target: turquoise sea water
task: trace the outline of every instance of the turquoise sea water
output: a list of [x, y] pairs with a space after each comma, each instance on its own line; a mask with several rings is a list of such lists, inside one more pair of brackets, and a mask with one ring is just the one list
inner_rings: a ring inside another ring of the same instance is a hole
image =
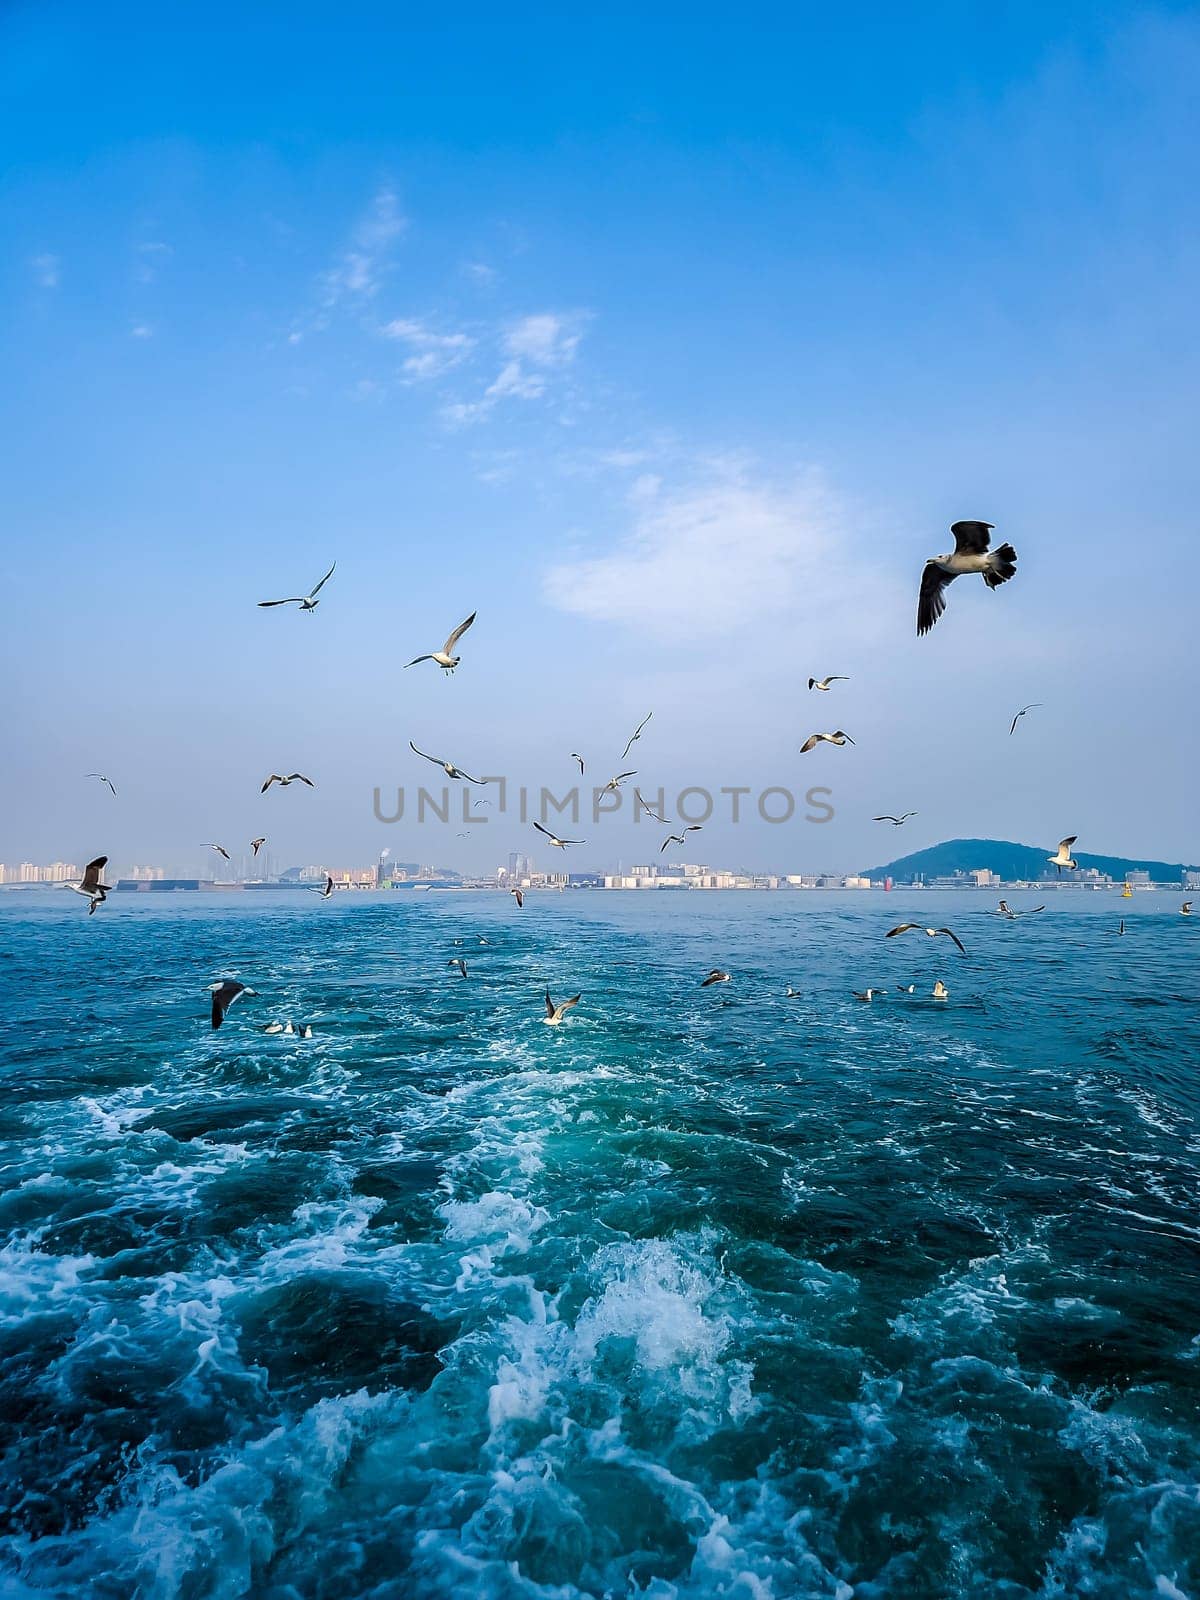
[[[1200, 921], [1178, 916], [1180, 896], [1053, 894], [1042, 916], [1004, 923], [983, 894], [606, 894], [531, 895], [523, 912], [503, 894], [114, 898], [93, 917], [70, 895], [1, 895], [0, 1188], [0, 1592], [8, 1596], [293, 1600], [463, 1596], [840, 1597], [1200, 1597]], [[257, 988], [213, 1034], [203, 985], [231, 974]], [[955, 927], [969, 954], [914, 934], [885, 943], [885, 929], [910, 916]], [[545, 983], [557, 999], [584, 992], [561, 1029], [541, 1026]], [[913, 981], [921, 992], [864, 1006], [851, 989]], [[286, 1018], [314, 1024], [312, 1041], [261, 1031]], [[698, 987], [713, 964], [735, 974], [730, 985]], [[946, 1006], [924, 998], [938, 976], [952, 989]]]

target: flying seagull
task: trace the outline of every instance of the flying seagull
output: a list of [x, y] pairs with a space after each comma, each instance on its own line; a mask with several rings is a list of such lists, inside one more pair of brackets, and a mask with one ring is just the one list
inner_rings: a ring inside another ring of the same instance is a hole
[[558, 837], [536, 820], [533, 824], [535, 829], [547, 837], [553, 846], [560, 848], [585, 843], [585, 841], [575, 841]]
[[88, 773], [88, 777], [97, 779], [109, 787], [114, 797], [116, 797], [117, 791], [108, 776], [100, 773]]
[[293, 603], [297, 604], [302, 612], [312, 612], [319, 603], [316, 597], [335, 569], [336, 561], [308, 596], [299, 597], [290, 597], [258, 603], [259, 607], [271, 607]]
[[1075, 870], [1078, 866], [1078, 862], [1071, 857], [1071, 850], [1078, 836], [1069, 836], [1061, 841], [1058, 846], [1056, 855], [1047, 858], [1048, 861], [1055, 865], [1060, 876], [1064, 867], [1070, 870]]
[[1013, 718], [1010, 728], [1010, 737], [1014, 734], [1018, 721], [1031, 710], [1040, 707], [1043, 703], [1033, 703], [1022, 708]]
[[299, 781], [308, 786], [315, 787], [313, 780], [297, 771], [287, 775], [273, 773], [264, 781], [259, 793], [264, 793], [274, 784], [278, 784], [282, 787], [286, 787], [295, 781]]
[[515, 899], [519, 909], [523, 907], [524, 901], [523, 891], [520, 888], [514, 887], [509, 891]]
[[585, 768], [584, 758], [578, 753], [572, 752], [570, 757], [578, 763], [581, 776], [584, 774]]
[[449, 778], [475, 784], [481, 784], [489, 780], [483, 779], [475, 779], [449, 761], [428, 754], [422, 751], [410, 740], [410, 748], [421, 757], [441, 767]]
[[669, 820], [654, 811], [635, 788], [634, 792], [635, 798], [647, 815], [663, 825], [667, 825]]
[[685, 842], [686, 835], [692, 831], [700, 831], [703, 825], [686, 825], [682, 834], [671, 834], [664, 842], [660, 849], [660, 853], [664, 853], [669, 843], [676, 842], [682, 846]]
[[261, 847], [266, 841], [266, 836], [260, 836], [251, 840], [252, 856], [256, 857]]
[[945, 1001], [948, 997], [949, 992], [945, 984], [940, 979], [935, 982], [931, 995], [934, 1000]]
[[602, 792], [617, 791], [621, 783], [630, 776], [636, 775], [636, 768], [635, 770], [623, 772], [611, 778], [604, 787]]
[[869, 987], [864, 991], [852, 991], [854, 998], [869, 1004], [872, 1002], [874, 995], [886, 995], [886, 990], [882, 988], [875, 988]]
[[327, 899], [331, 898], [334, 891], [334, 881], [331, 875], [326, 872], [324, 884], [319, 888], [315, 888], [311, 891], [320, 895], [323, 899]]
[[467, 978], [468, 974], [467, 963], [461, 958], [452, 958], [446, 963], [450, 967], [454, 967], [458, 969], [463, 979]]
[[1011, 544], [1004, 543], [994, 552], [989, 550], [990, 534], [994, 525], [982, 521], [966, 520], [953, 523], [950, 530], [955, 536], [955, 551], [928, 558], [922, 574], [917, 615], [917, 632], [920, 637], [932, 628], [945, 609], [944, 589], [959, 575], [980, 573], [989, 588], [993, 589], [1015, 576], [1017, 555]]
[[454, 653], [454, 648], [461, 636], [468, 630], [475, 620], [477, 613], [473, 611], [469, 617], [450, 633], [441, 650], [419, 656], [406, 664], [406, 668], [426, 660], [432, 660], [447, 673], [453, 672], [462, 658]]
[[931, 938], [941, 935], [948, 936], [965, 956], [965, 949], [958, 937], [948, 928], [934, 928], [910, 922], [899, 925], [888, 932], [886, 937], [891, 938], [913, 930], [922, 931]]
[[871, 819], [877, 822], [887, 821], [898, 827], [902, 825], [909, 817], [919, 814], [914, 811], [908, 811], [898, 817], [893, 815], [887, 814], [876, 816]]
[[808, 690], [829, 691], [831, 683], [835, 681], [849, 681], [848, 677], [841, 675], [831, 675], [819, 680], [811, 677], [808, 680]]
[[1008, 905], [1007, 901], [1002, 899], [998, 903], [997, 912], [1007, 919], [1014, 920], [1022, 916], [1035, 914], [1046, 909], [1045, 905], [1021, 910], [1014, 910]]
[[579, 1003], [581, 999], [581, 993], [557, 1005], [552, 1000], [548, 987], [545, 994], [546, 1016], [541, 1020], [547, 1025], [559, 1025], [563, 1020], [565, 1013]]
[[89, 898], [89, 916], [93, 914], [99, 905], [104, 903], [112, 887], [102, 882], [102, 874], [108, 860], [106, 855], [93, 860], [86, 864], [83, 876], [78, 884], [70, 883], [65, 886], [73, 891]]
[[1189, 900], [1182, 903], [1180, 911], [1180, 914], [1184, 916], [1188, 916], [1192, 915], [1192, 910], [1193, 902]]
[[726, 983], [732, 981], [731, 974], [721, 969], [713, 968], [701, 983], [701, 987], [705, 987], [719, 983]]
[[840, 747], [848, 742], [852, 746], [855, 742], [844, 731], [840, 730], [833, 733], [813, 733], [800, 748], [800, 753], [807, 753], [816, 747], [819, 742], [829, 742]]
[[223, 845], [214, 842], [210, 847], [227, 861], [231, 860], [230, 854]]
[[[212, 996], [211, 1024], [214, 1031], [220, 1027], [230, 1006], [243, 994], [254, 996], [256, 992], [236, 980], [226, 979], [208, 986]], [[292, 1031], [290, 1025], [286, 1031]]]
[[632, 745], [640, 739], [643, 730], [654, 713], [650, 712], [647, 716], [638, 726], [634, 733], [629, 740], [622, 754], [621, 760], [627, 758]]

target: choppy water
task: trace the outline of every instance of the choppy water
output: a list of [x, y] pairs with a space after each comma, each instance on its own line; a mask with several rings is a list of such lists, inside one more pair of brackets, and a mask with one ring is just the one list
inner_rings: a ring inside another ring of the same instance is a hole
[[[70, 896], [0, 896], [4, 1031], [0, 1055], [0, 1431], [4, 1440], [0, 1588], [8, 1596], [400, 1600], [401, 1596], [901, 1597], [1200, 1596], [1200, 925], [1178, 917], [1178, 897], [1059, 895], [1041, 917], [1009, 924], [986, 915], [983, 895], [578, 895], [531, 895], [523, 913], [500, 894], [245, 900], [114, 898], [91, 920]], [[897, 996], [867, 1009], [851, 988], [941, 978], [952, 986], [949, 1005]], [[211, 1033], [203, 984], [233, 973], [259, 990]], [[910, 912], [955, 926], [969, 950], [882, 932]], [[585, 999], [560, 1030], [540, 1025], [544, 982]], [[312, 1042], [260, 1031], [287, 1017], [314, 1023]], [[735, 983], [702, 991], [697, 980], [714, 963], [731, 968]]]

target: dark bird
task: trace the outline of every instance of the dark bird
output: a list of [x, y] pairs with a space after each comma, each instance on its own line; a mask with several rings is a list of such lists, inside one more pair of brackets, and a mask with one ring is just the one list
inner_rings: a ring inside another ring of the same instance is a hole
[[852, 745], [856, 742], [842, 730], [831, 733], [812, 733], [800, 748], [800, 753], [807, 753], [813, 749], [821, 742], [829, 742], [837, 746], [842, 746], [847, 743]]
[[230, 854], [223, 845], [214, 842], [210, 847], [227, 861], [231, 860]]
[[101, 881], [103, 871], [108, 861], [107, 855], [94, 859], [86, 864], [82, 878], [78, 884], [70, 883], [65, 886], [71, 890], [89, 898], [89, 916], [93, 914], [99, 905], [104, 903], [112, 887]]
[[1063, 869], [1076, 870], [1078, 866], [1078, 862], [1071, 857], [1071, 850], [1078, 836], [1070, 836], [1059, 842], [1056, 854], [1046, 859], [1055, 866], [1060, 877]]
[[908, 931], [922, 931], [929, 937], [948, 936], [965, 956], [965, 949], [958, 937], [948, 928], [933, 928], [910, 922], [899, 925], [888, 932], [886, 937], [891, 938], [902, 934]]
[[676, 842], [682, 846], [685, 842], [685, 836], [692, 831], [701, 831], [702, 825], [696, 824], [686, 826], [682, 834], [671, 834], [664, 842], [660, 849], [660, 853], [664, 853], [669, 843]]
[[808, 681], [808, 690], [828, 691], [832, 682], [837, 681], [849, 681], [848, 677], [841, 675], [832, 675], [820, 680], [810, 677]]
[[256, 857], [261, 847], [266, 841], [266, 836], [260, 836], [251, 840], [252, 856]]
[[236, 980], [226, 979], [208, 986], [212, 996], [211, 1015], [211, 1026], [215, 1030], [221, 1027], [229, 1007], [242, 995], [255, 996], [256, 992]]
[[886, 990], [882, 988], [875, 988], [869, 987], [863, 991], [852, 991], [853, 997], [868, 1004], [872, 1003], [874, 996], [879, 995], [886, 995]]
[[629, 740], [622, 754], [621, 760], [627, 758], [632, 745], [640, 739], [643, 730], [653, 715], [652, 711], [638, 726], [634, 733]]
[[578, 763], [581, 776], [585, 773], [585, 765], [584, 758], [576, 752], [572, 752], [570, 757]]
[[406, 664], [406, 668], [426, 660], [432, 660], [447, 673], [452, 673], [462, 658], [454, 653], [454, 648], [461, 636], [468, 630], [475, 620], [477, 613], [473, 613], [450, 634], [441, 650], [419, 656]]
[[287, 598], [258, 603], [259, 607], [271, 607], [294, 603], [298, 605], [301, 612], [313, 612], [318, 604], [317, 596], [324, 585], [332, 575], [336, 565], [336, 561], [308, 596]]
[[111, 781], [106, 775], [98, 773], [88, 773], [88, 777], [97, 779], [109, 787], [115, 798], [117, 792]]
[[320, 888], [316, 888], [311, 891], [320, 895], [322, 898], [327, 900], [332, 897], [334, 890], [334, 881], [331, 875], [326, 872], [324, 883]]
[[545, 994], [545, 1002], [546, 1014], [542, 1020], [546, 1025], [559, 1025], [563, 1020], [565, 1013], [570, 1009], [578, 1005], [581, 999], [581, 993], [557, 1005], [552, 1000], [548, 987]]
[[1180, 911], [1180, 914], [1184, 916], [1188, 916], [1192, 915], [1193, 902], [1189, 900], [1182, 903]]
[[705, 987], [719, 983], [726, 983], [732, 981], [731, 974], [721, 969], [713, 968], [701, 983], [701, 987]]
[[410, 748], [418, 755], [436, 765], [440, 766], [449, 778], [456, 780], [461, 780], [474, 784], [482, 784], [488, 780], [482, 779], [476, 779], [450, 762], [421, 751], [410, 739]]
[[509, 891], [515, 899], [519, 909], [523, 907], [524, 901], [524, 896], [521, 888], [513, 887]]
[[468, 974], [467, 963], [461, 958], [453, 958], [448, 961], [447, 966], [458, 969], [462, 978], [467, 978]]
[[274, 784], [278, 784], [282, 787], [286, 787], [297, 780], [310, 787], [315, 787], [313, 780], [297, 771], [287, 775], [271, 773], [261, 787], [260, 793], [264, 793]]
[[898, 827], [904, 823], [908, 818], [919, 814], [914, 811], [908, 811], [898, 817], [893, 815], [886, 814], [873, 817], [873, 820], [877, 822], [887, 821]]
[[549, 839], [552, 846], [563, 848], [573, 845], [582, 844], [586, 842], [559, 838], [548, 829], [538, 822], [534, 820], [533, 827]]
[[1033, 703], [1021, 709], [1013, 718], [1010, 728], [1010, 737], [1014, 734], [1018, 721], [1031, 710], [1040, 707], [1043, 703]]
[[935, 556], [927, 560], [922, 574], [917, 615], [917, 632], [920, 637], [932, 628], [945, 609], [944, 590], [959, 575], [979, 573], [991, 590], [1015, 576], [1017, 555], [1011, 544], [1005, 543], [994, 552], [989, 550], [990, 534], [995, 525], [983, 521], [965, 520], [950, 525], [957, 544], [953, 552]]

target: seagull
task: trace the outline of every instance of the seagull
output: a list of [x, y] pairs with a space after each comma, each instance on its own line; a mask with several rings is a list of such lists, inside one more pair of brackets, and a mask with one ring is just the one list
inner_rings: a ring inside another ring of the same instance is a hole
[[[237, 980], [227, 979], [212, 984], [208, 986], [212, 996], [211, 1023], [213, 1030], [219, 1029], [230, 1006], [243, 994], [253, 996], [257, 993]], [[290, 1022], [286, 1031], [292, 1031]]]
[[541, 1020], [547, 1025], [559, 1025], [563, 1020], [566, 1011], [577, 1005], [581, 999], [581, 993], [557, 1005], [552, 1000], [548, 987], [545, 996], [546, 1016]]
[[214, 843], [210, 847], [227, 861], [231, 860], [229, 853], [222, 844]]
[[692, 831], [700, 831], [703, 825], [686, 825], [682, 834], [671, 834], [664, 842], [660, 849], [660, 853], [664, 852], [670, 843], [676, 842], [682, 846], [685, 842], [685, 836]]
[[519, 909], [523, 907], [524, 901], [524, 897], [520, 888], [513, 887], [509, 891], [515, 899]]
[[324, 884], [320, 888], [316, 888], [311, 891], [320, 895], [323, 899], [327, 899], [331, 898], [334, 890], [334, 881], [331, 875], [326, 872]]
[[476, 784], [481, 784], [489, 780], [474, 778], [460, 769], [451, 762], [436, 757], [422, 751], [410, 740], [410, 748], [421, 757], [441, 767], [449, 778], [457, 780], [464, 780], [469, 783]]
[[802, 991], [796, 990], [789, 985], [785, 991], [785, 998], [798, 998], [802, 997]]
[[980, 573], [989, 588], [993, 589], [1015, 576], [1017, 555], [1011, 544], [1004, 543], [994, 552], [989, 550], [990, 533], [994, 525], [982, 521], [966, 520], [953, 523], [950, 530], [955, 536], [955, 551], [927, 559], [922, 575], [917, 616], [917, 632], [920, 637], [932, 628], [945, 609], [944, 590], [958, 575]]
[[808, 690], [829, 691], [831, 683], [835, 681], [849, 681], [848, 677], [841, 675], [832, 675], [820, 680], [810, 677], [808, 681]]
[[306, 1024], [303, 1028], [301, 1034], [302, 1039], [307, 1040], [311, 1040], [313, 1037], [313, 1030], [311, 1024]]
[[650, 712], [647, 716], [638, 726], [634, 733], [629, 740], [622, 754], [621, 760], [627, 758], [632, 745], [640, 739], [643, 730], [654, 713]]
[[701, 987], [705, 987], [719, 983], [726, 983], [731, 981], [731, 974], [721, 969], [713, 968], [702, 982]]
[[636, 768], [635, 770], [623, 772], [610, 779], [604, 787], [602, 792], [617, 791], [620, 785], [626, 778], [636, 775]]
[[552, 845], [559, 848], [564, 848], [571, 845], [577, 845], [585, 843], [585, 841], [575, 841], [558, 837], [536, 820], [533, 825], [536, 830], [548, 837]]
[[288, 597], [283, 599], [257, 603], [261, 607], [271, 607], [293, 603], [297, 604], [302, 612], [312, 612], [319, 603], [316, 597], [335, 569], [336, 561], [308, 596], [300, 597]]
[[1014, 920], [1022, 916], [1035, 914], [1046, 909], [1044, 904], [1037, 907], [1018, 911], [1011, 908], [1003, 898], [998, 904], [997, 913], [1010, 920]]
[[914, 811], [908, 811], [897, 817], [892, 815], [886, 814], [873, 817], [873, 821], [880, 822], [887, 821], [898, 827], [902, 825], [909, 817], [919, 814]]
[[1125, 931], [1125, 926], [1124, 919], [1121, 918], [1118, 931], [1119, 935], [1124, 935]]
[[668, 821], [665, 817], [661, 816], [652, 809], [640, 794], [636, 787], [634, 791], [635, 798], [642, 807], [646, 814], [661, 824], [667, 825]]
[[571, 759], [575, 760], [579, 764], [579, 768], [581, 776], [584, 774], [585, 768], [584, 758], [578, 753], [572, 751], [571, 755]]
[[260, 836], [250, 841], [252, 850], [252, 855], [256, 857], [261, 847], [266, 841], [266, 836]]
[[1180, 911], [1180, 914], [1184, 916], [1188, 916], [1192, 915], [1192, 910], [1193, 902], [1189, 900], [1182, 903]]
[[271, 1035], [283, 1032], [283, 1024], [277, 1021], [274, 1021], [264, 1026], [263, 1030], [266, 1034]]
[[116, 797], [117, 792], [111, 781], [106, 775], [98, 773], [90, 773], [85, 776], [92, 778], [96, 778], [104, 784], [108, 786], [114, 797]]
[[289, 1019], [283, 1030], [285, 1035], [295, 1035], [296, 1030], [293, 1022]]
[[466, 961], [460, 958], [452, 958], [446, 963], [450, 967], [455, 967], [460, 971], [461, 977], [465, 979], [468, 975], [468, 971]]
[[902, 985], [897, 987], [897, 992], [911, 994], [915, 993], [915, 984], [910, 984], [906, 986]]
[[891, 938], [911, 930], [922, 931], [931, 938], [941, 935], [949, 937], [965, 956], [965, 949], [958, 937], [949, 928], [934, 928], [911, 922], [899, 925], [888, 932], [886, 937]]
[[1058, 846], [1056, 855], [1046, 859], [1055, 865], [1060, 876], [1064, 867], [1070, 870], [1075, 870], [1078, 866], [1077, 861], [1072, 858], [1070, 852], [1078, 836], [1069, 836], [1061, 841]]
[[1043, 703], [1033, 703], [1024, 707], [1013, 717], [1010, 729], [1010, 738], [1015, 731], [1018, 721], [1031, 710], [1040, 707]]
[[310, 787], [315, 787], [314, 781], [297, 771], [287, 775], [273, 773], [264, 781], [259, 793], [265, 793], [269, 787], [276, 783], [285, 788], [295, 781], [299, 781]]
[[854, 998], [867, 1003], [871, 1003], [875, 995], [886, 995], [886, 989], [869, 987], [864, 991], [852, 991]]
[[102, 882], [102, 872], [108, 861], [107, 855], [93, 860], [86, 864], [83, 876], [78, 884], [70, 883], [65, 886], [73, 891], [89, 898], [89, 916], [93, 914], [99, 905], [104, 903], [112, 887]]
[[447, 673], [452, 673], [459, 663], [461, 657], [453, 653], [455, 645], [464, 633], [468, 630], [475, 620], [477, 613], [473, 613], [450, 634], [441, 650], [419, 656], [406, 664], [406, 668], [426, 660], [432, 660]]
[[934, 1000], [945, 1001], [948, 997], [949, 992], [945, 984], [940, 979], [935, 982], [931, 995]]
[[819, 742], [829, 742], [838, 746], [856, 743], [845, 732], [839, 730], [833, 733], [813, 733], [800, 748], [800, 753], [806, 753], [814, 749]]

